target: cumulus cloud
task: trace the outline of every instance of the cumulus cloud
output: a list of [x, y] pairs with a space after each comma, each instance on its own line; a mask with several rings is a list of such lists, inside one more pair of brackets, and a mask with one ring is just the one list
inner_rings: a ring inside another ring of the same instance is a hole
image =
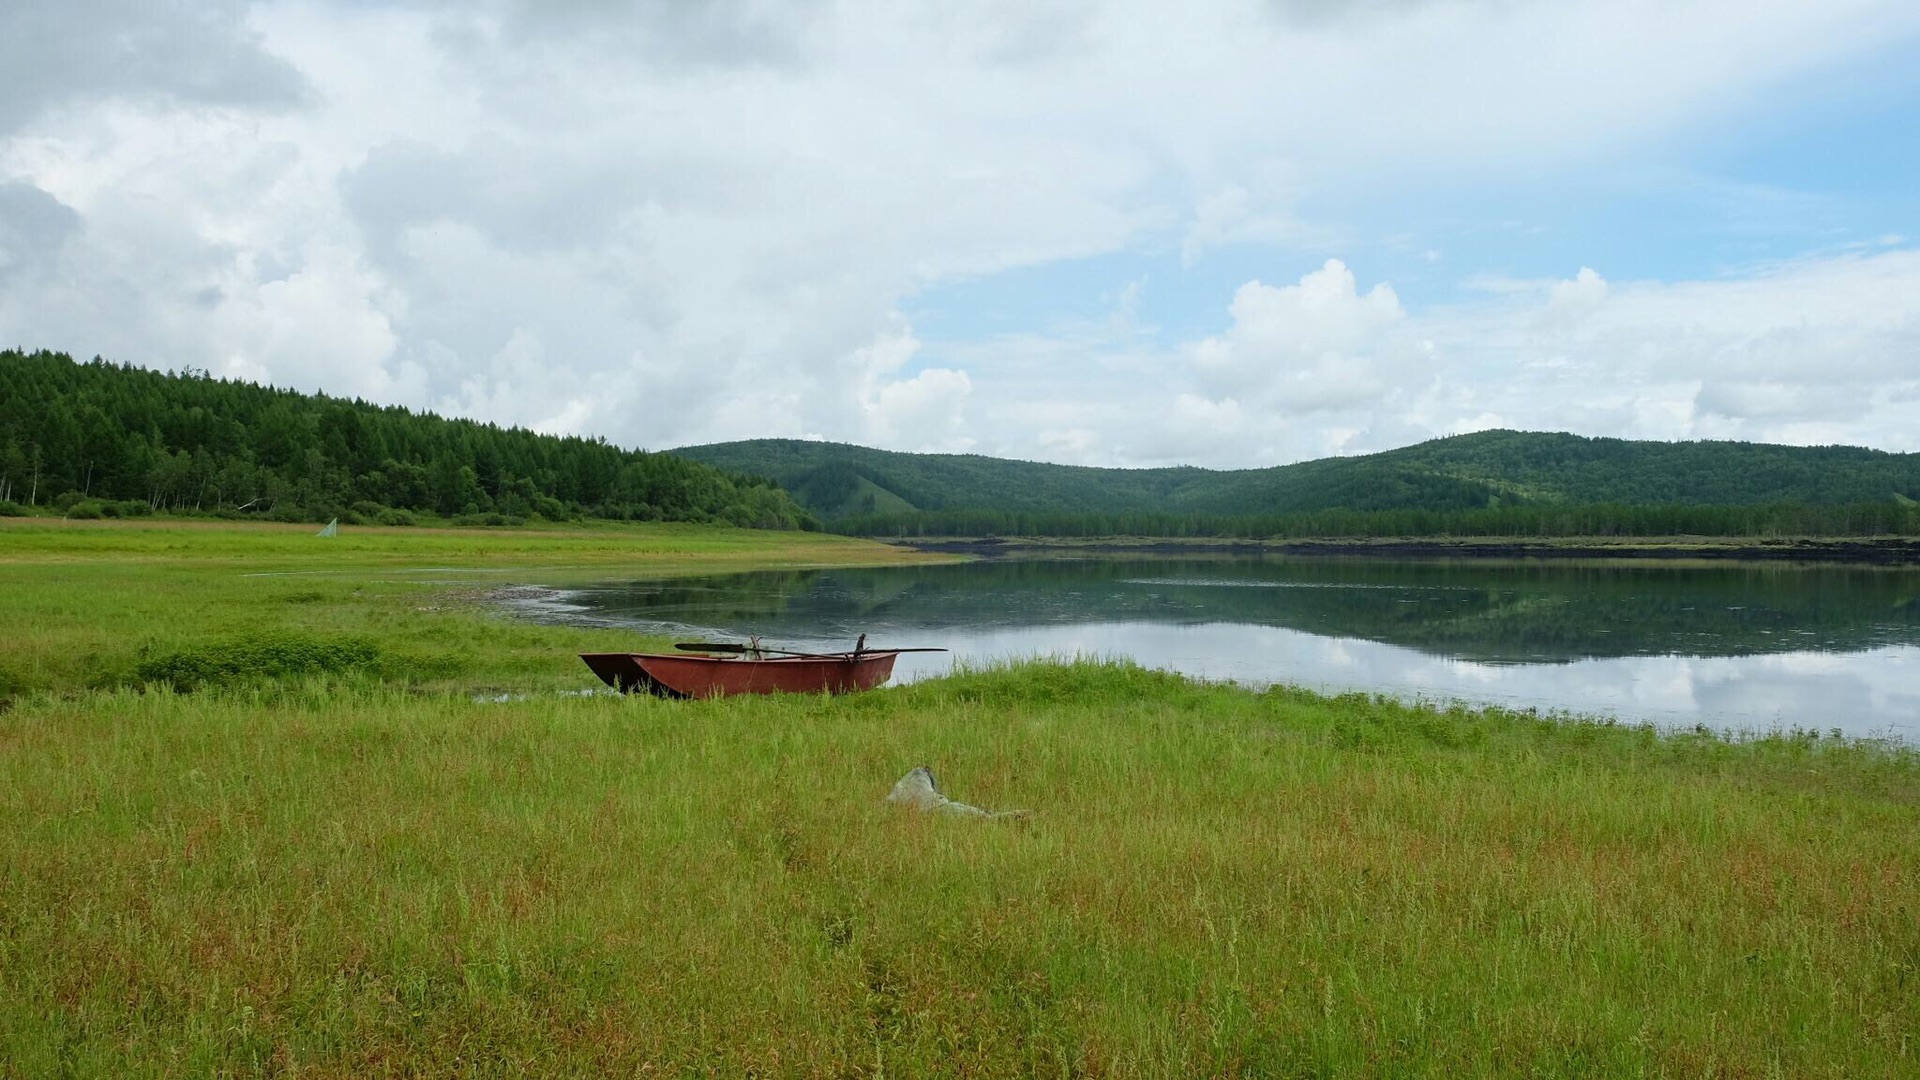
[[973, 388], [967, 372], [933, 367], [907, 379], [893, 381], [878, 388], [866, 402], [869, 419], [867, 441], [927, 452], [965, 452], [975, 444], [965, 430], [963, 407]]
[[858, 412], [851, 430], [856, 441], [924, 452], [964, 452], [974, 444], [965, 429], [965, 409], [973, 384], [966, 371], [930, 366], [909, 377], [903, 374], [920, 350], [920, 343], [905, 321], [898, 321], [875, 339], [846, 357], [839, 369], [853, 389]]
[[1606, 298], [1608, 287], [1606, 281], [1590, 267], [1582, 267], [1572, 279], [1552, 282], [1548, 297], [1548, 313], [1560, 320], [1575, 321], [1595, 311]]
[[[1478, 302], [1408, 313], [1384, 281], [1362, 292], [1354, 273], [1336, 259], [1285, 287], [1250, 281], [1233, 292], [1225, 332], [1143, 352], [1130, 338], [1072, 336], [999, 343], [1027, 359], [1022, 370], [995, 370], [979, 352], [963, 354], [992, 377], [976, 379], [976, 434], [984, 450], [1085, 464], [1245, 466], [1386, 449], [1430, 438], [1500, 427], [1657, 439], [1728, 438], [1808, 444], [1852, 442], [1904, 451], [1920, 447], [1920, 251], [1812, 258], [1756, 267], [1746, 274], [1705, 281], [1612, 283], [1589, 267], [1561, 279], [1507, 283]], [[1099, 398], [1024, 410], [1008, 404], [1063, 394], [1056, 380], [1018, 371], [1099, 370], [1111, 373]]]
[[1297, 285], [1273, 287], [1254, 280], [1238, 288], [1230, 307], [1233, 325], [1225, 334], [1204, 339], [1191, 348], [1191, 361], [1203, 383], [1235, 398], [1293, 415], [1352, 407], [1378, 399], [1388, 390], [1388, 380], [1403, 377], [1407, 352], [1389, 333], [1405, 316], [1394, 290], [1382, 282], [1361, 295], [1352, 272], [1338, 259], [1329, 259], [1322, 268], [1302, 277]]
[[1705, 281], [1608, 283], [1592, 270], [1474, 307], [1422, 318], [1418, 331], [1441, 341], [1444, 379], [1450, 387], [1480, 387], [1457, 407], [1487, 409], [1508, 425], [1654, 438], [1727, 438], [1795, 442], [1850, 441], [1897, 449], [1919, 448], [1920, 414], [1899, 399], [1899, 389], [1920, 374], [1920, 251], [1901, 249], [1870, 255], [1812, 257], [1756, 267], [1745, 275]]
[[420, 388], [420, 370], [410, 366], [395, 374], [385, 366], [398, 344], [387, 317], [367, 300], [373, 284], [348, 253], [335, 248], [310, 251], [301, 268], [282, 278], [242, 286], [236, 283], [233, 294], [220, 296], [218, 338], [226, 347], [214, 366], [229, 373], [261, 379], [272, 374], [301, 385], [331, 385], [338, 391], [379, 401], [415, 398]]

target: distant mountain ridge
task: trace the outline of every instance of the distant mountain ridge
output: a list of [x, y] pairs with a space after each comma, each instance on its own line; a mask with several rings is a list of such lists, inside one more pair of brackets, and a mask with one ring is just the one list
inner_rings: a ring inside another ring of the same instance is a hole
[[1730, 442], [1652, 442], [1494, 429], [1373, 454], [1322, 459], [1262, 469], [1212, 470], [1195, 467], [1128, 469], [1082, 467], [964, 455], [902, 453], [836, 443], [772, 439], [691, 446], [669, 452], [734, 471], [771, 477], [830, 525], [868, 519], [881, 523], [971, 510], [1020, 515], [1181, 515], [1200, 518], [1311, 514], [1330, 511], [1455, 513], [1505, 507], [1642, 506], [1682, 507], [1823, 506], [1912, 503], [1920, 497], [1920, 456], [1844, 446], [1806, 447]]

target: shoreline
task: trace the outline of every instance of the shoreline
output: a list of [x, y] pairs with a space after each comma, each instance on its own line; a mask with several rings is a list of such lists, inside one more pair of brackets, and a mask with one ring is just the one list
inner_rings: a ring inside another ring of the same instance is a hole
[[991, 558], [1070, 553], [1207, 554], [1377, 557], [1382, 558], [1555, 559], [1573, 560], [1614, 559], [1817, 562], [1886, 566], [1920, 565], [1920, 538], [1785, 538], [1760, 540], [1689, 537], [1663, 538], [1624, 538], [1584, 537], [1529, 539], [1503, 538], [1383, 538], [1263, 540], [1231, 539], [991, 537], [876, 538], [887, 544], [917, 551]]

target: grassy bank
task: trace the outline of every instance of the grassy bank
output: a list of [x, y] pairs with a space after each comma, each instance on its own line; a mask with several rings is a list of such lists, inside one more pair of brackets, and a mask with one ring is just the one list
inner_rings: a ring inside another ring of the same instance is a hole
[[[179, 692], [130, 676], [87, 689], [87, 657], [48, 659], [0, 718], [0, 1075], [1427, 1075], [1899, 1076], [1920, 1071], [1920, 759], [1880, 745], [1806, 736], [1744, 740], [1194, 684], [1121, 666], [1032, 664], [838, 700], [808, 697], [693, 703], [555, 695], [474, 701], [504, 668], [530, 689], [586, 686], [568, 652], [593, 633], [499, 620], [393, 568], [446, 564], [447, 552], [367, 548], [329, 577], [240, 578], [312, 562], [293, 539], [217, 534], [190, 555], [139, 531], [47, 539], [0, 531], [0, 573], [41, 599], [37, 620], [5, 610], [7, 642], [47, 633], [137, 671], [142, 660], [96, 623], [128, 621], [96, 583], [134, 588], [152, 620], [196, 594], [229, 611], [182, 613], [175, 629], [149, 628], [148, 655], [268, 625], [322, 644], [360, 633], [391, 661]], [[660, 567], [875, 557], [827, 538], [691, 533], [661, 540]], [[989, 824], [897, 813], [880, 802], [895, 777], [924, 762], [965, 802], [1036, 810], [1030, 820]], [[440, 541], [487, 565], [587, 564], [626, 534], [532, 540], [456, 534]]]
[[349, 529], [334, 538], [317, 538], [310, 527], [179, 521], [69, 522], [41, 519], [0, 519], [0, 698], [36, 690], [128, 686], [140, 683], [139, 667], [184, 651], [209, 657], [239, 643], [266, 643], [292, 655], [311, 645], [347, 641], [373, 647], [375, 674], [408, 684], [515, 689], [566, 684], [578, 675], [574, 652], [632, 644], [633, 636], [592, 630], [557, 630], [473, 617], [476, 593], [524, 579], [639, 577], [777, 567], [864, 565], [927, 558], [875, 543], [814, 534], [658, 524], [555, 529]]

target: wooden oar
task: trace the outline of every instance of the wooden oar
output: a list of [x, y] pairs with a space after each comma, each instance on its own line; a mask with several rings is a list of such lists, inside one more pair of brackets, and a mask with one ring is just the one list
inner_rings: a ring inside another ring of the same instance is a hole
[[758, 656], [771, 655], [793, 658], [830, 658], [838, 654], [820, 654], [782, 650], [736, 643], [691, 643], [676, 643], [675, 648], [687, 651], [739, 654], [750, 654]]
[[[821, 658], [846, 656], [852, 653], [822, 653], [799, 652], [762, 647], [758, 648], [738, 643], [713, 643], [684, 642], [674, 644], [678, 650], [730, 653], [755, 652], [787, 656]], [[950, 651], [944, 648], [915, 647], [911, 648], [866, 648], [865, 653], [879, 652], [894, 653]]]
[[674, 644], [677, 650], [729, 653], [755, 653], [802, 657], [834, 656], [840, 654], [823, 654], [777, 649], [738, 643], [713, 643], [686, 642]]

